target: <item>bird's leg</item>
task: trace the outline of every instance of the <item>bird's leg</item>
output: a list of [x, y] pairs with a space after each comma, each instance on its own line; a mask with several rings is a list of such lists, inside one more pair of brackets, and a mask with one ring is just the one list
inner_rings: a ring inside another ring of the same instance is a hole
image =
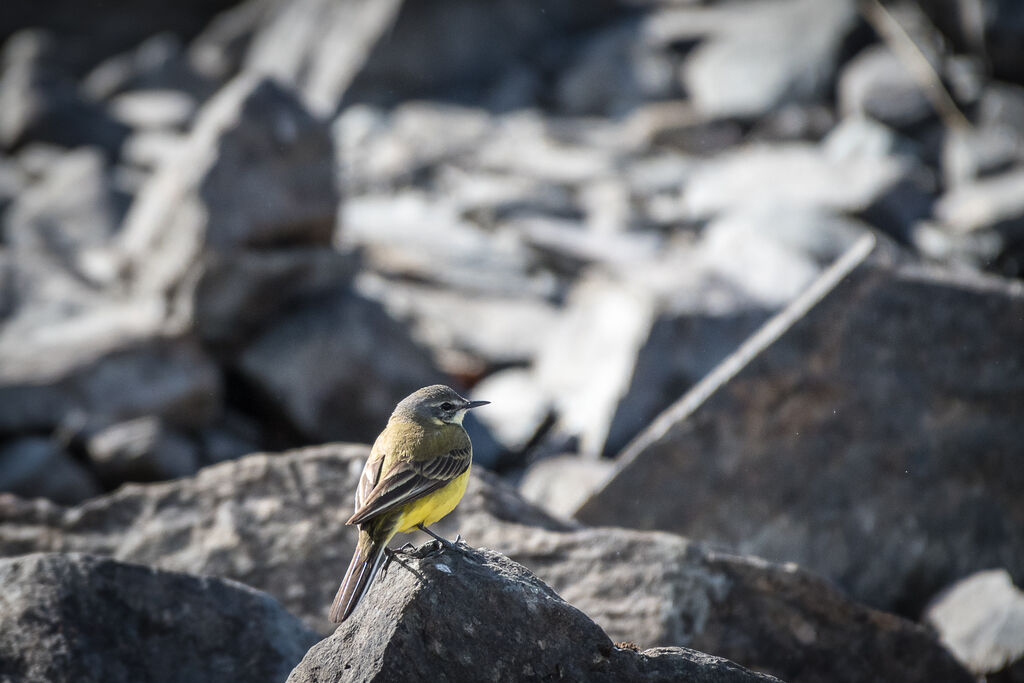
[[432, 531], [421, 523], [421, 524], [416, 525], [417, 528], [430, 536], [443, 546], [451, 550], [456, 550], [456, 544], [461, 541], [461, 535], [459, 535], [454, 543], [440, 536]]
[[[385, 548], [384, 552], [386, 557], [379, 573], [381, 577], [386, 576], [387, 571], [392, 561], [396, 562], [408, 570], [416, 574], [405, 562], [398, 558], [398, 553], [390, 548]], [[408, 548], [412, 548], [413, 547], [411, 543], [407, 543], [398, 550], [400, 551], [404, 551]]]

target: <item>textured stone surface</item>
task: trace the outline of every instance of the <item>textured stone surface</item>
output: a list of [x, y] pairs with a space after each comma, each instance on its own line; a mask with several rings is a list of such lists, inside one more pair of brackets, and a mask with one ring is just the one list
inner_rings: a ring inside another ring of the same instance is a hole
[[1024, 521], [1019, 489], [1024, 485], [1015, 457], [1022, 437], [1024, 397], [1024, 292], [1018, 283], [963, 275], [955, 276], [902, 261], [888, 245], [864, 238], [802, 296], [665, 413], [621, 455], [617, 473], [575, 515], [584, 522], [674, 531], [746, 554], [797, 563], [832, 579], [867, 604], [915, 613], [933, 593], [957, 577], [992, 564], [1006, 566], [1015, 577], [1024, 572], [1024, 547], [1015, 531]]
[[614, 641], [631, 641], [643, 648], [669, 645], [684, 646], [727, 658], [755, 670], [766, 672], [793, 683], [858, 682], [872, 680], [968, 681], [972, 680], [928, 630], [907, 620], [866, 607], [847, 598], [830, 583], [792, 565], [777, 565], [758, 559], [721, 554], [672, 534], [606, 528], [560, 531], [495, 525], [488, 528], [470, 526], [463, 531], [473, 541], [496, 549], [523, 564], [601, 626]]
[[[138, 296], [170, 296], [176, 313], [190, 321], [202, 338], [219, 343], [237, 342], [268, 316], [279, 311], [301, 295], [349, 279], [352, 265], [328, 249], [339, 203], [333, 168], [334, 153], [328, 126], [311, 115], [291, 92], [271, 81], [242, 76], [230, 83], [203, 107], [184, 146], [147, 181], [129, 211], [119, 244], [131, 290]], [[231, 277], [232, 292], [225, 292], [224, 279]]]
[[472, 549], [464, 544], [457, 550], [430, 553], [429, 546], [399, 555], [387, 572], [388, 591], [370, 589], [355, 612], [334, 634], [312, 648], [287, 679], [290, 683], [342, 680], [413, 680], [437, 677], [439, 670], [450, 680], [565, 678], [571, 680], [610, 681], [628, 680], [713, 682], [778, 680], [768, 676], [754, 673], [728, 661], [683, 648], [663, 648], [641, 652], [616, 646], [600, 628], [523, 567], [494, 551]]
[[309, 300], [278, 319], [244, 349], [237, 361], [239, 372], [302, 434], [312, 441], [339, 439], [372, 441], [382, 428], [395, 404], [417, 388], [444, 381], [426, 350], [414, 342], [405, 328], [386, 314], [380, 305], [349, 292], [339, 291]]
[[265, 681], [282, 680], [317, 637], [266, 594], [234, 582], [175, 573], [79, 554], [36, 554], [0, 560], [0, 583], [5, 587], [0, 599], [0, 679], [27, 683], [167, 681], [222, 681], [227, 678]]
[[[352, 514], [352, 499], [369, 446], [330, 445], [277, 454], [257, 454], [203, 469], [193, 477], [152, 485], [129, 485], [77, 508], [60, 508], [42, 500], [26, 501], [0, 495], [0, 555], [7, 556], [40, 551], [78, 551], [100, 554], [177, 571], [235, 579], [273, 594], [287, 609], [324, 633], [333, 628], [327, 620], [328, 606], [355, 546], [356, 529], [343, 523]], [[522, 500], [514, 491], [478, 468], [464, 500], [445, 522], [466, 530], [504, 524], [518, 524], [556, 529], [573, 528], [572, 523], [556, 520]]]

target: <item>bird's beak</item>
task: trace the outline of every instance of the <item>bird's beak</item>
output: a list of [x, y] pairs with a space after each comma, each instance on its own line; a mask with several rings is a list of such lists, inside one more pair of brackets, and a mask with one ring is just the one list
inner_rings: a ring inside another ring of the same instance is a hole
[[471, 409], [479, 407], [490, 404], [490, 401], [479, 400], [475, 401], [469, 401], [465, 407], [466, 410]]

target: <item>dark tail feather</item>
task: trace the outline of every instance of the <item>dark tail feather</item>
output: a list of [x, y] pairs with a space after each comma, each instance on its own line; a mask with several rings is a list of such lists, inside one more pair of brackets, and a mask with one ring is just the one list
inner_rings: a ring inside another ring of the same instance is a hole
[[387, 545], [387, 541], [379, 542], [372, 540], [367, 532], [361, 530], [356, 550], [336, 595], [330, 611], [330, 620], [334, 623], [339, 623], [345, 620], [353, 611], [368, 587], [377, 571]]

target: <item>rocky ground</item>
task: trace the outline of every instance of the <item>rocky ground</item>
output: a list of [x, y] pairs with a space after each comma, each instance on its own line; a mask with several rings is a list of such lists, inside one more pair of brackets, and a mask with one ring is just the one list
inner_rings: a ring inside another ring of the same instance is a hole
[[[386, 680], [398, 677], [539, 678], [836, 681], [1024, 681], [1024, 502], [1024, 12], [1009, 0], [728, 0], [374, 0], [251, 0], [163, 4], [146, 0], [82, 12], [74, 0], [56, 0], [0, 12], [0, 493], [0, 680]], [[459, 551], [404, 553], [349, 622], [331, 636], [325, 612], [355, 541], [345, 520], [363, 456], [396, 402], [416, 387], [445, 381], [492, 404], [468, 421], [478, 470], [463, 506], [439, 527], [468, 541]]]

